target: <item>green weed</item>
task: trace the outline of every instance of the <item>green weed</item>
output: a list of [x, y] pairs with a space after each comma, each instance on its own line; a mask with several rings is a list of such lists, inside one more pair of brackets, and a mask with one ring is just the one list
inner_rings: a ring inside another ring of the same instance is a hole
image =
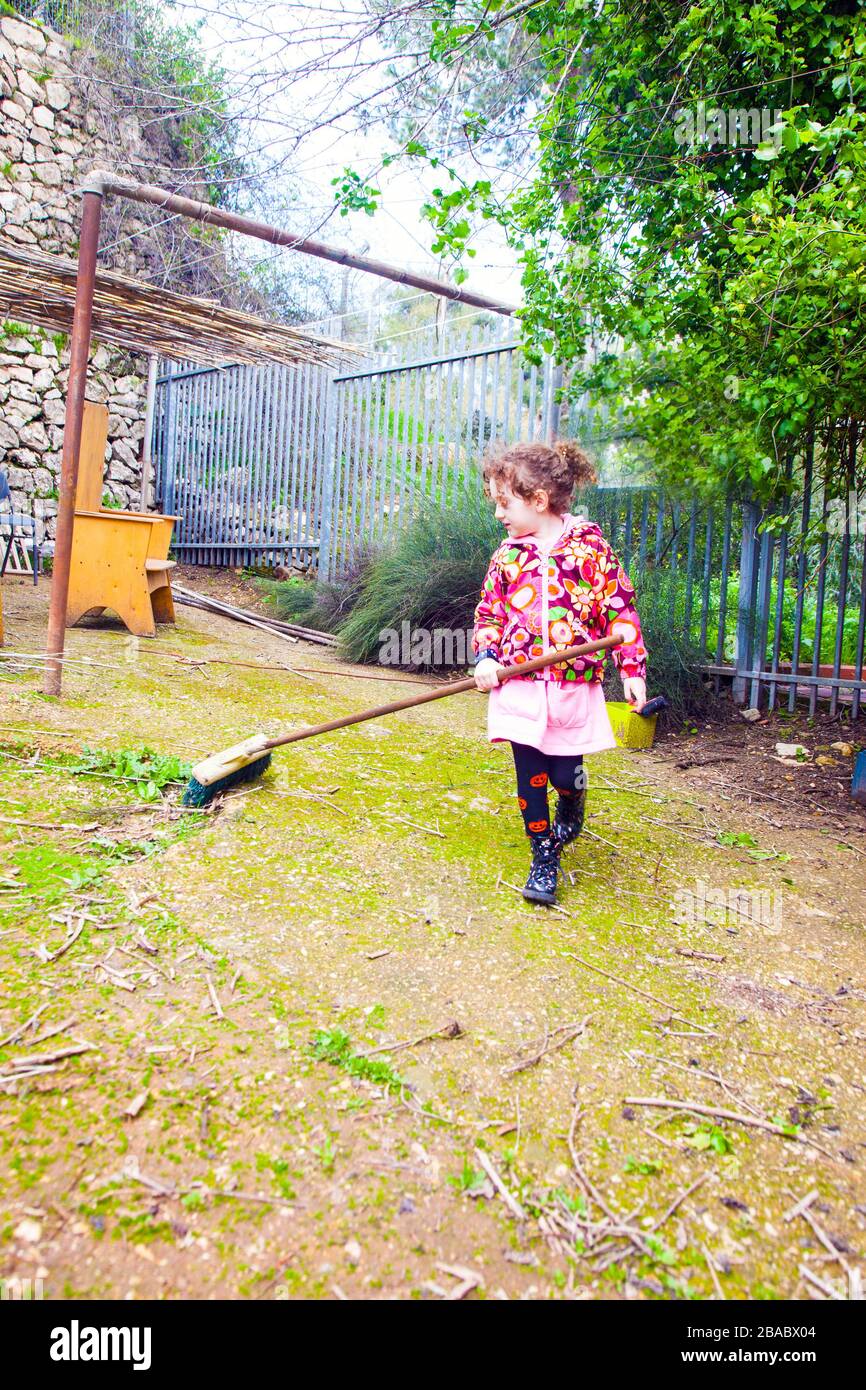
[[79, 759], [69, 765], [69, 771], [74, 774], [99, 773], [107, 777], [134, 783], [136, 795], [144, 801], [158, 801], [166, 786], [184, 785], [191, 775], [192, 765], [173, 755], [162, 755], [145, 746], [139, 749], [124, 749], [113, 751], [84, 749]]
[[476, 1193], [482, 1189], [487, 1179], [484, 1170], [473, 1168], [468, 1159], [464, 1158], [462, 1170], [458, 1176], [452, 1176], [447, 1179], [448, 1183], [462, 1193]]
[[407, 1083], [393, 1069], [388, 1061], [378, 1057], [374, 1058], [366, 1057], [353, 1051], [350, 1036], [339, 1028], [328, 1030], [317, 1030], [314, 1035], [311, 1048], [314, 1059], [339, 1067], [350, 1075], [387, 1087], [391, 1091], [400, 1091]]

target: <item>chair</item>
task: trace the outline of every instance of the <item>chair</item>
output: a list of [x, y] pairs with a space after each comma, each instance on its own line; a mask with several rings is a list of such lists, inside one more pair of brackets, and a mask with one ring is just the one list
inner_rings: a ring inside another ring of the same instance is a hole
[[169, 575], [176, 562], [167, 559], [175, 517], [102, 507], [103, 469], [108, 430], [108, 409], [103, 405], [87, 402], [84, 411], [74, 522], [66, 623], [70, 627], [88, 612], [102, 613], [106, 608], [116, 612], [130, 632], [138, 636], [156, 636], [156, 623], [174, 623], [175, 615]]
[[[9, 532], [0, 562], [0, 578], [4, 575], [11, 559], [15, 560], [14, 573], [27, 572], [24, 542], [27, 533], [31, 538], [31, 569], [34, 585], [38, 583], [39, 549], [37, 526], [34, 502], [30, 515], [15, 511], [5, 471], [0, 467], [0, 546], [3, 546], [2, 532], [8, 527]], [[16, 552], [20, 549], [20, 557]]]

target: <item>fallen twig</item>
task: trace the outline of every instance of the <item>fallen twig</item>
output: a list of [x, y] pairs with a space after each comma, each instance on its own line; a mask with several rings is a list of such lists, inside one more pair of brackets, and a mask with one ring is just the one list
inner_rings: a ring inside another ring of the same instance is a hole
[[797, 1269], [802, 1278], [815, 1287], [829, 1298], [838, 1301], [846, 1301], [843, 1295], [838, 1292], [830, 1285], [821, 1279], [815, 1274], [804, 1264], [800, 1264]]
[[646, 1098], [642, 1097], [626, 1097], [624, 1103], [628, 1105], [639, 1105], [688, 1111], [712, 1118], [725, 1119], [748, 1126], [756, 1127], [784, 1138], [791, 1138], [815, 1148], [827, 1157], [833, 1159], [833, 1155], [809, 1138], [799, 1133], [791, 1134], [778, 1124], [761, 1118], [740, 1113], [716, 1108], [689, 1101], [672, 1100], [665, 1097]]
[[444, 1296], [447, 1301], [460, 1301], [476, 1288], [484, 1286], [484, 1279], [480, 1274], [464, 1266], [452, 1266], [438, 1261], [435, 1268], [459, 1281], [456, 1286], [449, 1291], [443, 1291]]
[[445, 834], [438, 830], [405, 817], [397, 815], [385, 810], [373, 808], [372, 813], [386, 818], [390, 820], [398, 821], [402, 823], [423, 831], [439, 838], [446, 838]]
[[85, 921], [84, 914], [81, 914], [77, 928], [71, 930], [67, 938], [60, 947], [53, 952], [45, 952], [38, 957], [45, 963], [51, 963], [59, 958], [68, 951], [81, 935], [84, 929]]
[[223, 1019], [225, 1016], [217, 995], [210, 975], [206, 975], [206, 981], [209, 994], [216, 1014], [218, 1018]]
[[661, 1217], [656, 1220], [650, 1228], [652, 1233], [661, 1228], [685, 1200], [707, 1180], [708, 1174], [703, 1174], [677, 1196], [665, 1211]]
[[[547, 1036], [542, 1041], [540, 1049], [531, 1057], [523, 1061], [502, 1069], [502, 1074], [507, 1076], [516, 1074], [537, 1064], [545, 1056], [560, 1049], [565, 1046], [583, 1033], [592, 1016], [588, 1014], [583, 1020], [577, 1023], [562, 1025], [554, 1031], [552, 1038], [557, 1040], [548, 1042]], [[557, 1039], [557, 1034], [563, 1035]]]
[[464, 1031], [461, 1026], [455, 1019], [437, 1029], [412, 1040], [391, 1045], [381, 1045], [360, 1055], [368, 1058], [381, 1053], [390, 1053], [406, 1049], [434, 1039], [454, 1039], [463, 1035]]
[[5, 1046], [15, 1041], [23, 1035], [30, 1027], [34, 1026], [36, 1021], [44, 1010], [50, 1006], [47, 1001], [37, 1009], [26, 1021], [0, 1041], [0, 1047]]
[[782, 1219], [787, 1223], [795, 1219], [804, 1213], [808, 1208], [818, 1197], [819, 1193], [817, 1188], [813, 1188], [809, 1192], [784, 1214]]
[[712, 1031], [687, 1018], [672, 1008], [668, 1001], [661, 999], [626, 980], [590, 962], [570, 951], [565, 951], [560, 954], [566, 957], [574, 959], [587, 968], [594, 971], [619, 984], [646, 999], [670, 1010], [671, 1017], [676, 1017], [702, 1032], [707, 1033]]
[[96, 1045], [84, 1042], [54, 1052], [39, 1054], [31, 1054], [24, 1057], [14, 1059], [5, 1064], [2, 1075], [13, 1075], [24, 1068], [57, 1062], [93, 1049]]
[[481, 1149], [475, 1148], [474, 1152], [476, 1158], [509, 1209], [519, 1220], [527, 1220], [526, 1212], [506, 1186], [487, 1154]]
[[[516, 892], [522, 894], [523, 891], [521, 887], [503, 879], [499, 876], [497, 880], [496, 889], [501, 885], [511, 889]], [[563, 908], [557, 903], [547, 905], [548, 910], [554, 911], [573, 919], [575, 915]]]

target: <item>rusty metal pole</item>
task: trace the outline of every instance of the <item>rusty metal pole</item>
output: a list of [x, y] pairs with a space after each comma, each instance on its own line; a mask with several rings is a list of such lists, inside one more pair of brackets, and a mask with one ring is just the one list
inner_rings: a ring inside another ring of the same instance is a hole
[[84, 186], [83, 193], [76, 294], [70, 349], [70, 360], [63, 442], [58, 510], [48, 626], [44, 691], [47, 696], [60, 697], [61, 690], [74, 515], [88, 362], [90, 346], [96, 263], [103, 189], [100, 179], [92, 177]]
[[344, 249], [334, 247], [214, 206], [171, 193], [160, 187], [136, 183], [107, 171], [99, 171], [92, 176], [98, 178], [106, 193], [154, 206], [166, 212], [229, 230], [368, 273], [442, 297], [509, 317], [517, 312], [516, 307], [432, 277], [415, 273]]

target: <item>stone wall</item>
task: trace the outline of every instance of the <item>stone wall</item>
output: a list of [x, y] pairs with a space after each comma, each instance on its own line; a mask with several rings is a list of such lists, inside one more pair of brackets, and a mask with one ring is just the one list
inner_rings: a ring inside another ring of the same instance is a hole
[[[150, 149], [134, 110], [111, 109], [104, 82], [94, 82], [85, 55], [54, 32], [18, 18], [0, 19], [0, 239], [72, 259], [76, 258], [80, 201], [77, 192], [83, 173], [102, 166], [156, 183], [172, 175], [165, 167], [165, 147]], [[29, 512], [34, 498], [50, 539], [54, 533], [69, 355], [66, 337], [7, 320], [0, 328], [0, 465], [6, 468], [16, 507]], [[104, 493], [116, 505], [139, 507], [147, 359], [94, 344], [87, 396], [109, 404], [110, 422]], [[144, 209], [110, 200], [106, 205], [99, 265], [152, 279], [158, 248]]]

